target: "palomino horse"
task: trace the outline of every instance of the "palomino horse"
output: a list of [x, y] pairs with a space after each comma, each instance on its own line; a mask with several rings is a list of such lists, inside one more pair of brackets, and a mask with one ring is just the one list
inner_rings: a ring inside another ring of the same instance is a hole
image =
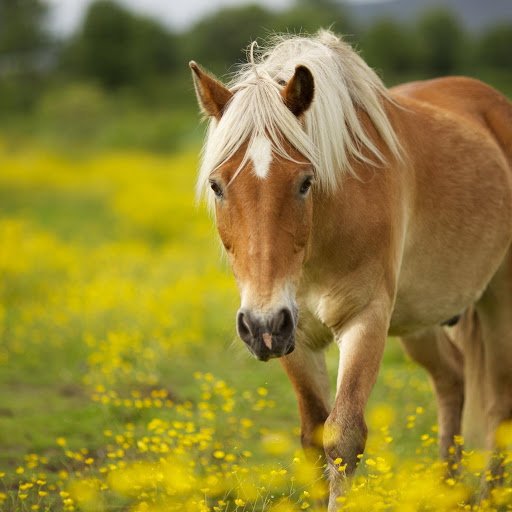
[[[259, 361], [279, 357], [294, 387], [300, 410], [303, 446], [314, 446], [316, 429], [325, 424], [323, 447], [330, 472], [329, 510], [334, 511], [346, 477], [353, 473], [366, 442], [365, 406], [376, 379], [388, 334], [400, 336], [409, 354], [429, 370], [439, 405], [441, 455], [448, 456], [454, 435], [460, 434], [462, 415], [469, 435], [481, 435], [492, 449], [497, 425], [512, 417], [512, 106], [500, 93], [473, 79], [454, 77], [411, 83], [387, 90], [377, 76], [349, 46], [331, 33], [323, 30], [313, 37], [284, 36], [255, 59], [252, 45], [249, 59], [228, 88], [190, 62], [201, 109], [210, 120], [197, 189], [207, 194], [240, 291], [241, 305], [236, 321], [239, 335]], [[330, 404], [323, 350], [333, 339], [339, 347], [339, 368], [334, 405]], [[343, 476], [333, 464], [340, 456], [347, 467]]]

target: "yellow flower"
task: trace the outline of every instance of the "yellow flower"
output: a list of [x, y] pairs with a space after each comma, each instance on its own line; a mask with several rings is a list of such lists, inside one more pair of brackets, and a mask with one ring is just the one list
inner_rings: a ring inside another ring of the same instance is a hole
[[512, 421], [506, 421], [501, 423], [497, 429], [495, 434], [497, 446], [501, 449], [505, 449], [508, 447], [512, 447]]
[[459, 435], [455, 435], [454, 437], [454, 441], [455, 445], [460, 446], [462, 446], [464, 444], [464, 440], [463, 436]]

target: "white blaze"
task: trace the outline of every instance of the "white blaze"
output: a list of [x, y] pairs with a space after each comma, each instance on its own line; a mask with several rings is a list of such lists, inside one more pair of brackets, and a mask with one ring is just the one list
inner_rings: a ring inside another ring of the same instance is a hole
[[251, 143], [248, 151], [248, 155], [252, 162], [254, 171], [259, 178], [265, 179], [269, 171], [271, 160], [272, 162], [272, 150], [270, 141], [265, 137], [260, 135], [255, 137]]
[[244, 284], [240, 284], [241, 308], [248, 309], [256, 316], [263, 319], [269, 318], [285, 307], [291, 311], [296, 311], [295, 290], [295, 286], [285, 281], [276, 287], [271, 294], [266, 303], [262, 303], [261, 299], [255, 292], [249, 283]]

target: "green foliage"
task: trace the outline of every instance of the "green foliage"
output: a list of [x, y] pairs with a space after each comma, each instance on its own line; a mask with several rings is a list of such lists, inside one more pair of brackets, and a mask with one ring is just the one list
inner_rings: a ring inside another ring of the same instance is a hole
[[[37, 135], [48, 146], [64, 149], [70, 153], [85, 153], [98, 149], [117, 148], [148, 149], [155, 152], [168, 152], [198, 143], [202, 136], [202, 131], [199, 126], [191, 91], [187, 91], [187, 83], [177, 82], [169, 91], [160, 92], [148, 86], [148, 94], [160, 95], [155, 103], [142, 101], [133, 91], [127, 90], [120, 91], [116, 94], [109, 93], [96, 83], [81, 81], [53, 87], [43, 94], [38, 107], [32, 116], [36, 119]], [[180, 108], [169, 99], [169, 107], [163, 107], [166, 92], [172, 95], [175, 87], [190, 93], [189, 103]], [[22, 138], [29, 134], [21, 125], [20, 129]], [[15, 131], [11, 125], [10, 132]]]
[[63, 68], [73, 74], [98, 81], [103, 86], [110, 89], [128, 85], [136, 85], [146, 80], [150, 76], [157, 74], [167, 75], [174, 70], [177, 64], [176, 42], [174, 37], [155, 21], [135, 15], [110, 0], [99, 0], [90, 7], [81, 30], [70, 43], [64, 55]]
[[512, 24], [509, 23], [496, 26], [488, 30], [483, 36], [479, 45], [479, 56], [482, 66], [499, 68], [512, 69]]
[[363, 36], [361, 42], [363, 49], [364, 57], [369, 65], [385, 72], [399, 73], [409, 72], [418, 66], [418, 46], [417, 41], [410, 30], [391, 20], [384, 19], [375, 23]]
[[0, 55], [2, 58], [11, 57], [27, 56], [40, 51], [48, 43], [48, 37], [44, 29], [43, 20], [46, 10], [45, 5], [39, 0], [0, 0]]
[[79, 84], [71, 84], [67, 87], [63, 88], [53, 89], [43, 96], [40, 102], [39, 111], [42, 119], [51, 120], [66, 128], [68, 133], [72, 131], [79, 137], [90, 137], [93, 130], [97, 129], [97, 124], [103, 120], [104, 114], [108, 106], [106, 95], [101, 88], [85, 83]]
[[263, 36], [272, 30], [273, 15], [268, 10], [256, 5], [225, 8], [198, 22], [184, 37], [184, 61], [193, 59], [203, 63], [218, 74], [225, 74], [233, 64], [242, 60], [244, 48], [253, 40]]
[[423, 67], [428, 74], [435, 76], [447, 75], [456, 71], [462, 62], [466, 43], [465, 35], [457, 20], [451, 12], [443, 9], [437, 9], [426, 12], [419, 21], [417, 29], [420, 45], [420, 57], [423, 63]]
[[0, 111], [25, 111], [32, 107], [36, 100], [41, 86], [41, 67], [48, 63], [50, 57], [48, 53], [51, 40], [45, 29], [44, 22], [46, 7], [40, 0], [0, 0]]
[[283, 11], [276, 16], [273, 30], [278, 32], [305, 33], [314, 33], [320, 28], [326, 28], [330, 27], [337, 32], [343, 34], [350, 34], [354, 32], [354, 28], [349, 18], [341, 6], [329, 0], [321, 0], [317, 1], [309, 0], [298, 0], [296, 5], [287, 10]]

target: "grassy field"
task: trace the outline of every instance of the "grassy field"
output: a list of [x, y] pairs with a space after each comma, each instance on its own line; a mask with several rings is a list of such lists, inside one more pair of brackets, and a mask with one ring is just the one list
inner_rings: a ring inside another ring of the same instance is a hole
[[[0, 511], [124, 511], [137, 512], [192, 511], [286, 511], [312, 509], [324, 489], [316, 469], [308, 464], [300, 451], [297, 412], [292, 390], [276, 361], [263, 364], [251, 359], [235, 336], [234, 319], [238, 298], [234, 283], [223, 261], [213, 225], [204, 210], [195, 206], [193, 194], [197, 152], [164, 157], [132, 152], [104, 153], [79, 159], [48, 153], [30, 144], [13, 148], [0, 143]], [[389, 340], [383, 367], [368, 409], [370, 437], [360, 472], [342, 506], [344, 510], [512, 510], [512, 486], [505, 486], [477, 507], [468, 502], [483, 472], [483, 454], [465, 451], [463, 477], [444, 481], [442, 465], [436, 462], [437, 444], [434, 400], [424, 373], [405, 359], [396, 340]], [[333, 347], [327, 355], [334, 379], [337, 353]], [[503, 443], [512, 441], [505, 431]]]

